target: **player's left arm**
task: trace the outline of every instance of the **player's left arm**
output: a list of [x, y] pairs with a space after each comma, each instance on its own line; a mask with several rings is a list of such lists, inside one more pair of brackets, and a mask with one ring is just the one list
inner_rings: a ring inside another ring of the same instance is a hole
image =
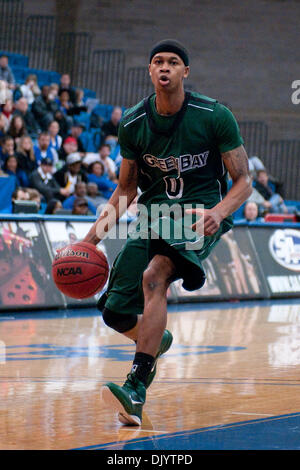
[[230, 190], [224, 198], [217, 205], [210, 209], [199, 209], [187, 211], [196, 213], [200, 216], [198, 220], [192, 227], [193, 229], [208, 236], [215, 234], [218, 230], [222, 221], [238, 209], [249, 197], [252, 192], [252, 184], [251, 177], [249, 173], [248, 158], [243, 145], [240, 145], [239, 147], [221, 154], [224, 164], [232, 179], [233, 184]]

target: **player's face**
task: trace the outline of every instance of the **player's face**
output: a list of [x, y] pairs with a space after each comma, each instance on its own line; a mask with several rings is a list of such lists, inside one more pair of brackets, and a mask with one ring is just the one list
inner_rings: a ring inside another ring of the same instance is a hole
[[173, 90], [182, 85], [183, 79], [189, 75], [189, 69], [178, 55], [174, 53], [168, 53], [160, 52], [153, 57], [151, 62], [149, 66], [149, 73], [154, 86], [156, 90]]

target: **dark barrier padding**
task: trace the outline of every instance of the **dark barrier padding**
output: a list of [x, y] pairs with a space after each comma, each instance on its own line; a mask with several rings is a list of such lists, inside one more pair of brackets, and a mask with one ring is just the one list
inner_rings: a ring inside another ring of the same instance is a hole
[[[233, 230], [224, 235], [207, 260], [203, 263], [207, 278], [205, 285], [201, 290], [192, 292], [185, 291], [180, 280], [171, 285], [168, 298], [170, 302], [214, 301], [300, 297], [300, 224], [282, 224], [237, 224]], [[0, 311], [20, 311], [38, 309], [95, 306], [100, 293], [89, 299], [78, 301], [62, 295], [54, 285], [51, 274], [52, 260], [57, 249], [84, 237], [95, 220], [95, 217], [77, 217], [29, 215], [11, 215], [0, 218]], [[110, 266], [126, 241], [127, 222], [117, 225], [115, 239], [108, 238], [99, 245], [106, 255]]]

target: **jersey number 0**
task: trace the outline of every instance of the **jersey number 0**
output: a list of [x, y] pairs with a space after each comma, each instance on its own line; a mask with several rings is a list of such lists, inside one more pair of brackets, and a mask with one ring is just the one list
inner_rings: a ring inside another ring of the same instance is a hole
[[183, 179], [179, 177], [179, 178], [172, 177], [166, 176], [164, 179], [166, 186], [166, 193], [169, 199], [178, 199], [182, 197], [184, 185]]

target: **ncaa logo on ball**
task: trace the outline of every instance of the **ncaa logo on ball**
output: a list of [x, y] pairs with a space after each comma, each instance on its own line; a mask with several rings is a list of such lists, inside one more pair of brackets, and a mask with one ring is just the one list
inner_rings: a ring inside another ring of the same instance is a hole
[[281, 229], [275, 231], [269, 240], [269, 249], [272, 256], [277, 263], [286, 268], [290, 270], [300, 272], [300, 231], [292, 229]]

